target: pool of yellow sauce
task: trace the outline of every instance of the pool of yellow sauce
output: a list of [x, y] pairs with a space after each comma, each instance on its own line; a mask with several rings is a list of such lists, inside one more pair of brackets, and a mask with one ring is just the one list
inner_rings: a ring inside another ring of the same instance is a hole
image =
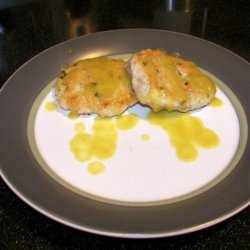
[[198, 156], [198, 152], [199, 148], [207, 149], [211, 149], [215, 147], [219, 144], [220, 140], [217, 134], [213, 131], [205, 126], [200, 118], [191, 115], [187, 113], [181, 114], [183, 113], [162, 111], [157, 113], [153, 112], [150, 112], [147, 117], [147, 120], [152, 124], [160, 126], [169, 136], [171, 144], [172, 144], [176, 151], [176, 154], [179, 159], [186, 162], [190, 162], [196, 160]]

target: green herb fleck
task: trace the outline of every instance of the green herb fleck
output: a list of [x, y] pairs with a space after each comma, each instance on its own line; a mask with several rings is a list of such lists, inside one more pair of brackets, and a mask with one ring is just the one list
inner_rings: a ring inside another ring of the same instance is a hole
[[90, 83], [91, 87], [93, 87], [97, 86], [97, 83], [96, 82], [92, 82]]

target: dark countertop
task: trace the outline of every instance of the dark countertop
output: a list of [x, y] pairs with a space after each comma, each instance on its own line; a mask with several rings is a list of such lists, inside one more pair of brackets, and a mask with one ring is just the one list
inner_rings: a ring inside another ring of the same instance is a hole
[[[250, 61], [250, 19], [248, 1], [201, 1], [190, 0], [184, 1], [139, 0], [135, 1], [129, 0], [124, 1], [106, 0], [101, 1], [95, 0], [62, 0], [48, 1], [16, 0], [8, 1], [0, 1], [0, 86], [25, 62], [40, 52], [58, 43], [74, 37], [99, 31], [127, 28], [155, 28], [176, 31], [197, 36], [218, 44], [234, 52], [245, 59]], [[1, 178], [0, 183], [0, 249], [250, 249], [250, 207], [225, 221], [208, 229], [180, 236], [150, 240], [126, 240], [94, 235], [66, 227], [40, 214], [21, 201], [7, 186]], [[178, 2], [186, 2], [186, 4], [175, 4]]]

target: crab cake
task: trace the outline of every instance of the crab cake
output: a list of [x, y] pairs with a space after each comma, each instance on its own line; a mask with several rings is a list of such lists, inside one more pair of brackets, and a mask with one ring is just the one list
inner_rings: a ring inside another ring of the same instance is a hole
[[74, 64], [63, 69], [57, 78], [56, 87], [56, 97], [60, 105], [63, 109], [70, 110], [78, 114], [88, 114], [95, 113], [103, 117], [110, 117], [121, 114], [129, 107], [136, 103], [137, 99], [132, 88], [132, 83], [125, 66], [125, 61], [121, 60], [116, 60], [104, 57], [81, 60]]
[[176, 111], [185, 112], [199, 108], [208, 104], [215, 97], [216, 89], [214, 83], [204, 74], [201, 71], [193, 62], [183, 60], [175, 56], [171, 56], [160, 50], [145, 49], [133, 55], [127, 65], [128, 71], [131, 75], [133, 88], [139, 101], [143, 104], [147, 105], [155, 111], [159, 111], [165, 109], [169, 111], [176, 110]]

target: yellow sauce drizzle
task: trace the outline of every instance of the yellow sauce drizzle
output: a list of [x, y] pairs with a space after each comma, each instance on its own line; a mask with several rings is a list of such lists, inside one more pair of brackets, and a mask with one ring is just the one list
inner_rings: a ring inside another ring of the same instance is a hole
[[93, 175], [98, 175], [104, 172], [105, 171], [105, 167], [103, 163], [99, 162], [92, 162], [90, 163], [89, 163], [87, 168], [89, 173]]
[[116, 122], [117, 127], [121, 130], [122, 130], [126, 131], [131, 129], [135, 127], [139, 120], [138, 116], [137, 116], [133, 114], [130, 114], [126, 115], [117, 117]]
[[148, 141], [152, 138], [147, 134], [142, 134], [141, 137], [142, 140], [144, 141]]
[[[175, 112], [161, 111], [159, 112], [150, 112], [146, 118], [151, 124], [160, 126], [169, 136], [171, 143], [175, 149], [178, 158], [183, 161], [190, 162], [196, 160], [198, 156], [198, 148], [211, 149], [215, 147], [219, 144], [219, 138], [215, 132], [205, 126], [200, 118], [186, 114]], [[113, 156], [117, 148], [118, 134], [118, 128], [124, 130], [129, 130], [136, 126], [139, 119], [137, 115], [129, 114], [114, 119], [110, 118], [103, 119], [99, 118], [95, 119], [92, 128], [92, 133], [85, 132], [85, 125], [81, 122], [76, 123], [75, 126], [76, 135], [70, 140], [70, 148], [73, 154], [78, 161], [85, 162], [94, 158], [101, 160], [107, 159]], [[102, 162], [92, 162], [88, 164], [88, 169], [89, 173], [96, 175], [101, 173], [106, 169]], [[152, 138], [147, 134], [142, 134], [140, 139], [147, 141]]]
[[215, 108], [223, 106], [223, 101], [217, 97], [215, 98], [214, 98], [210, 104], [211, 107], [215, 107]]
[[219, 144], [219, 138], [215, 132], [205, 126], [200, 118], [192, 116], [186, 113], [184, 114], [173, 112], [162, 111], [157, 113], [153, 112], [150, 112], [147, 117], [148, 121], [152, 124], [160, 126], [164, 131], [168, 133], [171, 143], [176, 150], [176, 155], [180, 160], [188, 162], [196, 160], [198, 156], [198, 147], [206, 149], [211, 149], [215, 147]]
[[58, 106], [55, 102], [49, 102], [45, 104], [45, 109], [50, 112], [52, 112], [56, 110], [57, 110]]
[[68, 118], [74, 120], [78, 118], [80, 116], [76, 113], [71, 111], [68, 115]]

